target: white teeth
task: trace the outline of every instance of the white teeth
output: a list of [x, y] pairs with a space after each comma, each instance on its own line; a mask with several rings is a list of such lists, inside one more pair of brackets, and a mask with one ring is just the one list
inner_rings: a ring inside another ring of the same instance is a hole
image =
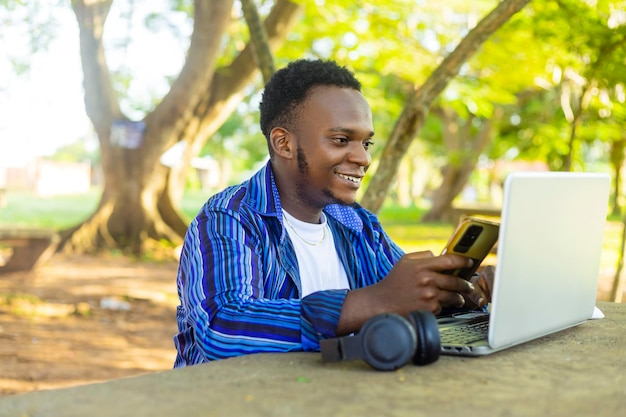
[[360, 184], [361, 180], [361, 179], [357, 177], [349, 176], [342, 174], [336, 174], [342, 178], [346, 179], [357, 184]]

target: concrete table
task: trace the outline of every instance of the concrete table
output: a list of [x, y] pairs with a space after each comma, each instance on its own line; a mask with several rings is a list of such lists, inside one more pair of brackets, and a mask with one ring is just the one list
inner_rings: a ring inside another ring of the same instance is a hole
[[626, 304], [598, 303], [606, 318], [587, 322], [577, 327], [487, 357], [477, 358], [442, 357], [437, 363], [424, 367], [407, 366], [395, 372], [377, 372], [361, 361], [322, 364], [320, 353], [262, 354], [223, 360], [197, 366], [70, 388], [14, 395], [0, 399], [0, 416], [32, 417], [111, 416], [153, 417], [158, 416], [473, 416], [626, 416]]

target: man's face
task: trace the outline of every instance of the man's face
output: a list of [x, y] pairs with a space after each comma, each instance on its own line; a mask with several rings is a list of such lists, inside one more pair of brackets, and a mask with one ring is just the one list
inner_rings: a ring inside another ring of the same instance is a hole
[[331, 86], [321, 86], [313, 89], [307, 101], [304, 103], [293, 133], [296, 139], [297, 149], [296, 197], [300, 202], [318, 210], [331, 203], [352, 204], [356, 199], [356, 194], [372, 159], [367, 149], [372, 142], [373, 130], [371, 111], [364, 97], [356, 90]]

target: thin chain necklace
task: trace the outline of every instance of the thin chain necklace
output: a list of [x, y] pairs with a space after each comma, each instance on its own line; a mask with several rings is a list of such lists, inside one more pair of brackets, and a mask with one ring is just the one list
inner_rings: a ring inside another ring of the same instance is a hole
[[323, 243], [326, 237], [326, 225], [324, 225], [322, 238], [317, 242], [312, 242], [306, 239], [300, 235], [294, 226], [289, 220], [286, 214], [283, 217], [286, 223], [299, 239], [306, 244], [307, 244], [311, 246], [318, 246]]

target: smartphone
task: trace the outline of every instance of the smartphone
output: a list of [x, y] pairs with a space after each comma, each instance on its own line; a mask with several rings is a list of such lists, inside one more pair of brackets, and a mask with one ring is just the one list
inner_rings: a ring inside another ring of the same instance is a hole
[[474, 260], [472, 267], [455, 270], [446, 272], [460, 277], [466, 279], [470, 279], [477, 270], [484, 259], [489, 253], [496, 243], [498, 239], [499, 223], [479, 218], [471, 217], [465, 217], [460, 221], [443, 250], [442, 254], [449, 253], [453, 253], [465, 256]]

